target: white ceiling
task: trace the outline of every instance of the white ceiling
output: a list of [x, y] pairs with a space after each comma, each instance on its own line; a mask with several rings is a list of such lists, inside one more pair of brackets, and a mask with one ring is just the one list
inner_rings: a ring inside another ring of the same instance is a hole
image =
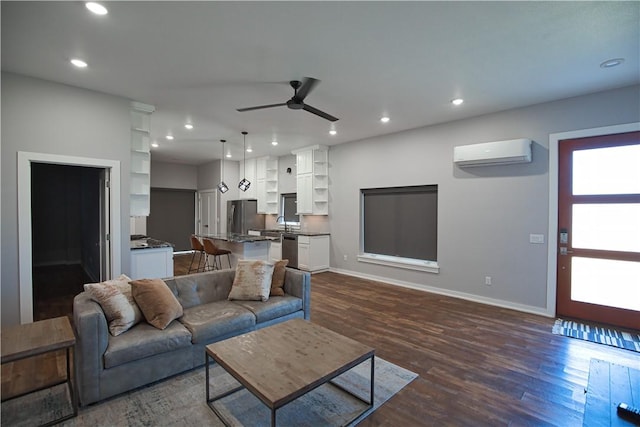
[[[247, 144], [255, 150], [246, 157], [289, 154], [292, 149], [315, 144], [332, 145], [532, 104], [640, 83], [640, 2], [170, 2], [104, 2], [110, 13], [104, 17], [89, 13], [82, 2], [2, 2], [2, 70], [108, 93], [154, 105], [152, 136], [161, 146], [152, 152], [155, 160], [198, 165], [221, 157], [219, 139], [228, 139], [235, 159], [242, 158], [242, 130], [248, 131]], [[327, 134], [332, 123], [312, 114], [283, 107], [240, 113], [235, 108], [284, 102], [294, 94], [287, 81], [300, 80], [307, 76], [322, 80], [304, 102], [341, 119], [335, 123], [337, 136]], [[624, 64], [604, 70], [598, 64], [610, 58], [625, 58]], [[74, 69], [67, 60], [80, 56], [90, 65], [85, 69]], [[449, 101], [459, 96], [466, 100], [461, 107], [453, 107]], [[384, 113], [392, 119], [385, 125], [378, 120]], [[189, 132], [182, 126], [187, 120], [196, 127]], [[174, 141], [165, 140], [166, 133], [176, 136]], [[280, 142], [276, 148], [270, 144], [274, 137]]]

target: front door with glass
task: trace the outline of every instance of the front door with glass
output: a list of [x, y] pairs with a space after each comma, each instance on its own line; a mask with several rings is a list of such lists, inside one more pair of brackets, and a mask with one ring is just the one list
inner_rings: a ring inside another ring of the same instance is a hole
[[627, 133], [559, 141], [559, 191], [557, 297], [557, 315], [582, 319], [632, 328], [640, 328], [640, 132]]

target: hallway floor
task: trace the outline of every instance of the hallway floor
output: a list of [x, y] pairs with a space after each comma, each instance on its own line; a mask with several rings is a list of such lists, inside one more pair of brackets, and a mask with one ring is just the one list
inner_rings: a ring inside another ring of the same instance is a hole
[[33, 283], [34, 321], [57, 317], [66, 315], [72, 318], [72, 306], [74, 296], [83, 291], [83, 284], [93, 282], [78, 263], [68, 265], [60, 265], [37, 267], [33, 268]]

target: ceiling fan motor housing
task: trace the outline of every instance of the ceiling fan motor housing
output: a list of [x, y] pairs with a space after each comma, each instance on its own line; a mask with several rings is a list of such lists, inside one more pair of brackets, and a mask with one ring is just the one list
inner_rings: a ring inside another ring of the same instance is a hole
[[304, 108], [304, 104], [300, 101], [299, 101], [294, 98], [293, 98], [286, 102], [288, 108], [295, 110], [299, 110]]

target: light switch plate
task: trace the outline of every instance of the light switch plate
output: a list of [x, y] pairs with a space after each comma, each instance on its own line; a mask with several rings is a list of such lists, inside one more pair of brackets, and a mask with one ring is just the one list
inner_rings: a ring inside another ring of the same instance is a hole
[[529, 238], [529, 242], [533, 244], [544, 244], [544, 235], [542, 234], [530, 234]]

